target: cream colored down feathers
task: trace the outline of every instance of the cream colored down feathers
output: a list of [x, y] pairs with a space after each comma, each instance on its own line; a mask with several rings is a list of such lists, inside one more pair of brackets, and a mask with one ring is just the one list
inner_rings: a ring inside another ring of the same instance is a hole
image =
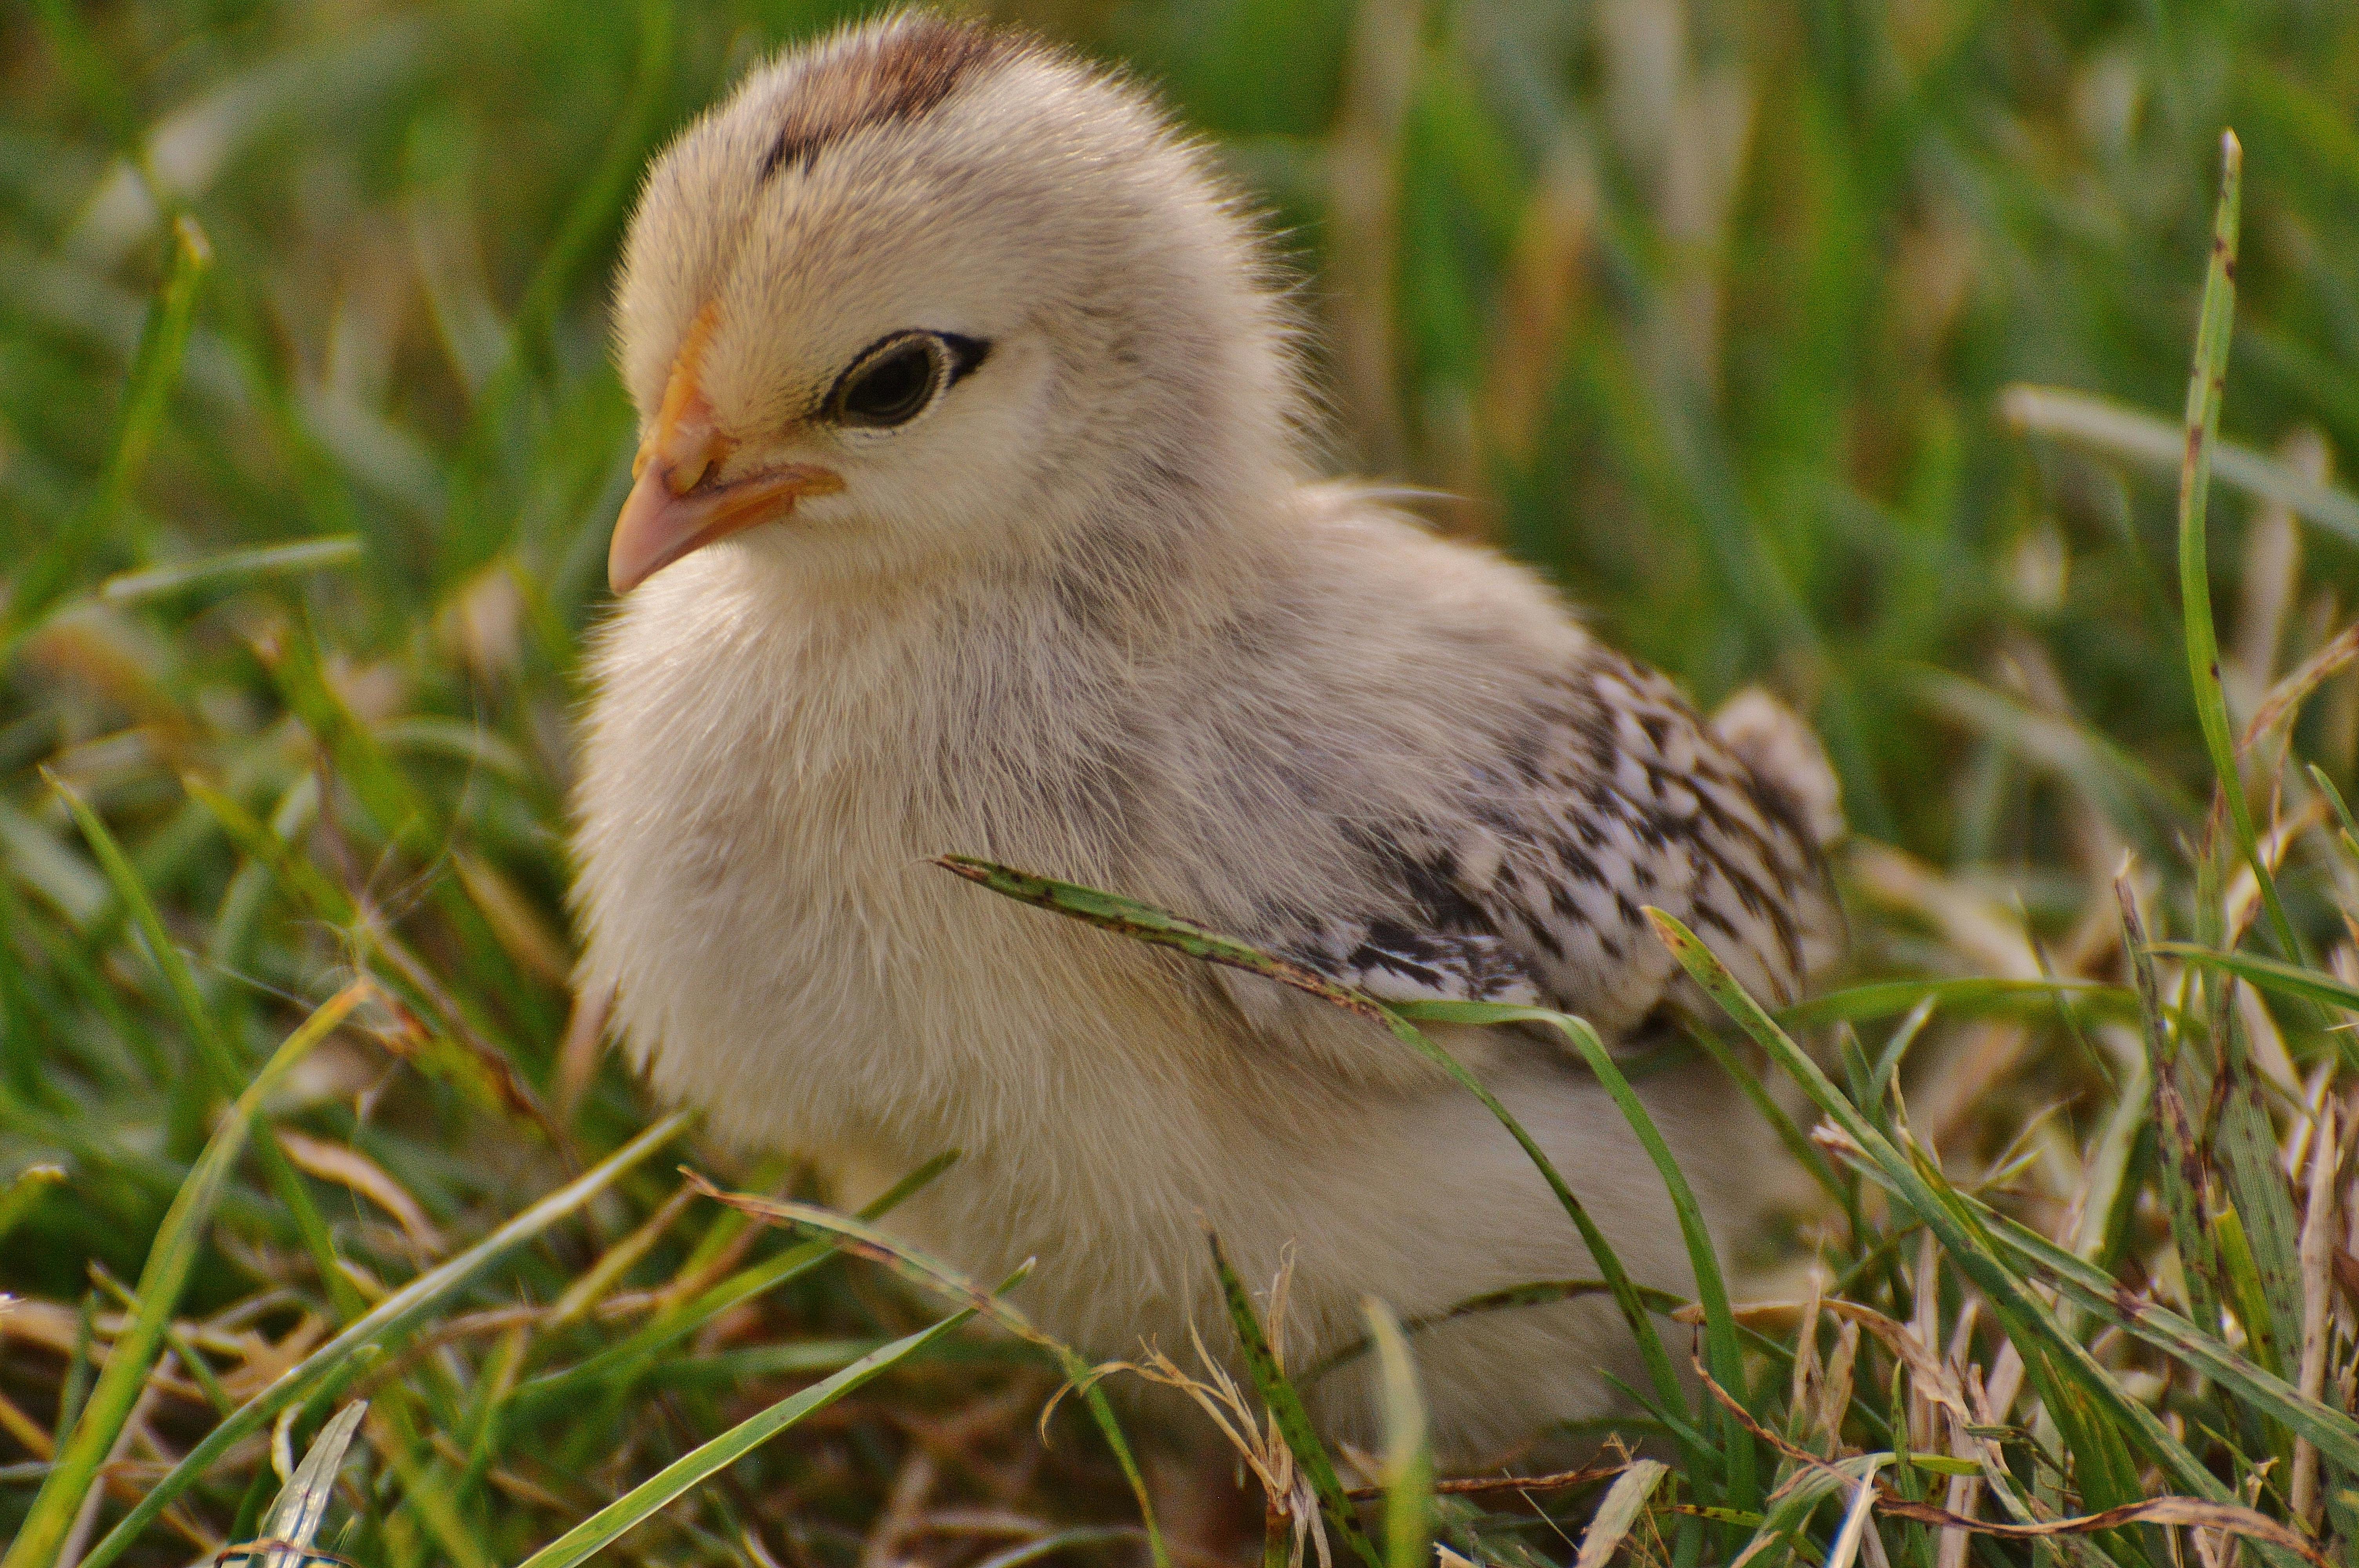
[[[1599, 647], [1533, 577], [1489, 554], [1434, 539], [1355, 489], [1311, 481], [1288, 325], [1252, 233], [1207, 167], [1140, 92], [1045, 48], [906, 16], [785, 57], [682, 135], [657, 164], [631, 232], [616, 314], [623, 367], [653, 441], [693, 322], [710, 308], [711, 336], [690, 369], [728, 452], [709, 483], [788, 463], [824, 467], [842, 488], [678, 559], [625, 596], [599, 642], [577, 807], [584, 988], [614, 988], [619, 1031], [662, 1095], [705, 1105], [724, 1137], [816, 1156], [853, 1203], [947, 1148], [966, 1157], [889, 1224], [991, 1281], [1038, 1257], [1022, 1299], [1048, 1328], [1112, 1356], [1149, 1336], [1184, 1358], [1191, 1322], [1221, 1344], [1200, 1224], [1210, 1223], [1263, 1284], [1292, 1249], [1294, 1364], [1358, 1336], [1366, 1294], [1414, 1317], [1492, 1287], [1596, 1272], [1540, 1180], [1489, 1114], [1378, 1030], [1257, 979], [1211, 969], [998, 899], [928, 864], [961, 851], [1146, 898], [1389, 994], [1539, 997], [1624, 1034], [1677, 996], [1667, 958], [1624, 917], [1649, 902], [1688, 917], [1764, 995], [1789, 996], [1832, 957], [1841, 933], [1814, 853], [1839, 827], [1831, 780], [1808, 733], [1767, 698], [1748, 698], [1716, 737], [1660, 681]], [[1636, 1366], [1612, 1306], [1593, 1301], [1466, 1319], [1418, 1342], [1445, 1456], [1478, 1460], [1558, 1419], [1603, 1411]], [[1685, 1290], [1690, 1278], [1662, 1185], [1604, 1095], [1554, 1046], [1516, 1033], [1444, 1033], [1543, 1142], [1642, 1281]], [[1666, 1135], [1722, 1225], [1741, 1221], [1769, 1158], [1749, 1116], [1710, 1070], [1686, 1067], [1641, 1083]], [[853, 428], [827, 416], [829, 388], [864, 348], [906, 329], [988, 344], [981, 364], [897, 428]], [[1364, 1435], [1366, 1396], [1352, 1372], [1319, 1390], [1323, 1420]]]

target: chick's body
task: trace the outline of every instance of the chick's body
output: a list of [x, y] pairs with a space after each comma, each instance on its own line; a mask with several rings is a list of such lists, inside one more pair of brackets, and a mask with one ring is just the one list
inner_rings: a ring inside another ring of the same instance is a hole
[[[578, 806], [585, 987], [613, 988], [620, 1031], [661, 1092], [707, 1105], [724, 1136], [817, 1156], [857, 1200], [947, 1148], [966, 1158], [890, 1223], [989, 1281], [1038, 1258], [1023, 1300], [1046, 1326], [1103, 1354], [1223, 1339], [1200, 1225], [1211, 1224], [1257, 1282], [1294, 1260], [1289, 1334], [1298, 1367], [1358, 1336], [1366, 1294], [1414, 1317], [1493, 1287], [1596, 1272], [1546, 1186], [1488, 1112], [1376, 1027], [1258, 978], [1210, 968], [990, 897], [927, 863], [969, 852], [1167, 906], [1380, 994], [1544, 1001], [1626, 1035], [1680, 993], [1637, 906], [1681, 914], [1765, 997], [1789, 998], [1832, 957], [1837, 928], [1815, 853], [1835, 827], [1831, 783], [1805, 731], [1761, 698], [1704, 724], [1662, 681], [1603, 647], [1520, 568], [1427, 535], [1364, 492], [1309, 479], [1282, 323], [1248, 230], [1138, 93], [1042, 48], [905, 16], [774, 65], [665, 155], [635, 225], [619, 312], [626, 374], [648, 422], [647, 466], [617, 534], [617, 583], [637, 580], [623, 535], [669, 525], [688, 543], [626, 597], [599, 646]], [[1595, 1300], [1465, 1319], [1419, 1342], [1443, 1449], [1467, 1459], [1612, 1402], [1610, 1375], [1633, 1375], [1625, 1329]], [[1661, 1182], [1601, 1089], [1559, 1048], [1516, 1033], [1443, 1030], [1442, 1036], [1539, 1138], [1642, 1281], [1686, 1288], [1686, 1259]], [[1733, 1217], [1761, 1180], [1762, 1143], [1717, 1079], [1689, 1068], [1643, 1080], [1648, 1105], [1711, 1210]], [[907, 337], [929, 358], [920, 411], [864, 367]], [[1364, 1400], [1346, 1375], [1321, 1390], [1326, 1419], [1361, 1431]], [[789, 490], [757, 525], [711, 524], [737, 496]]]

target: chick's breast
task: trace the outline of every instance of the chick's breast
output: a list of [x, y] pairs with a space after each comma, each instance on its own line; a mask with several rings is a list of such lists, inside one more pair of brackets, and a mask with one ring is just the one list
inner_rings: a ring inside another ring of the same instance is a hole
[[[603, 643], [579, 804], [586, 985], [615, 987], [621, 1031], [663, 1092], [707, 1104], [728, 1137], [814, 1154], [859, 1197], [946, 1148], [967, 1158], [897, 1222], [985, 1278], [1039, 1258], [1029, 1300], [1045, 1323], [1107, 1354], [1215, 1325], [1199, 1223], [1212, 1223], [1262, 1280], [1291, 1255], [1304, 1353], [1351, 1338], [1366, 1292], [1415, 1314], [1491, 1288], [1594, 1270], [1542, 1184], [1487, 1113], [1376, 1027], [1255, 978], [1213, 970], [991, 897], [927, 863], [943, 851], [975, 853], [1160, 903], [1384, 995], [1493, 996], [1570, 1008], [1621, 1031], [1675, 995], [1636, 905], [1658, 903], [1698, 925], [1769, 995], [1789, 994], [1825, 957], [1834, 929], [1801, 782], [1765, 778], [1659, 680], [1601, 647], [1521, 570], [1423, 534], [1346, 492], [1310, 492], [1246, 593], [1189, 633], [1151, 648], [1075, 598], [996, 583], [958, 602], [847, 607], [798, 596], [740, 550], [694, 556], [634, 595]], [[1596, 1087], [1556, 1051], [1465, 1031], [1450, 1038], [1564, 1164], [1642, 1281], [1684, 1289], [1688, 1272], [1658, 1179]], [[1508, 1441], [1514, 1422], [1596, 1411], [1625, 1351], [1618, 1325], [1578, 1305], [1430, 1346], [1455, 1372], [1464, 1439]], [[1676, 1073], [1649, 1087], [1658, 1119], [1716, 1213], [1736, 1215], [1760, 1153], [1719, 1082]], [[1535, 1333], [1570, 1356], [1561, 1373], [1509, 1390], [1498, 1360]]]

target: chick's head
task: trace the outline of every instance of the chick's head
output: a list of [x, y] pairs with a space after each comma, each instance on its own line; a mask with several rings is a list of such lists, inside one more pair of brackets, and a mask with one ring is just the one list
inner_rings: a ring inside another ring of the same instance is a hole
[[1287, 321], [1254, 228], [1189, 143], [1140, 90], [1041, 43], [916, 12], [848, 29], [754, 72], [731, 99], [685, 131], [654, 165], [627, 239], [616, 309], [620, 366], [642, 420], [636, 484], [615, 528], [609, 575], [619, 591], [721, 540], [808, 574], [903, 575], [1053, 555], [1085, 530], [1175, 528], [1224, 514], [1292, 470], [1298, 424]]

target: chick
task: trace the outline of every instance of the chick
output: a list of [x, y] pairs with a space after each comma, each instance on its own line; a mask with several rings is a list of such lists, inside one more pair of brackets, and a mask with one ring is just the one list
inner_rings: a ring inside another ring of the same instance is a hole
[[[1316, 480], [1298, 332], [1259, 233], [1211, 163], [1138, 86], [1027, 38], [911, 12], [848, 29], [762, 67], [657, 159], [630, 230], [615, 308], [620, 362], [645, 433], [609, 562], [620, 606], [597, 641], [577, 804], [582, 986], [613, 992], [618, 1029], [660, 1094], [704, 1104], [722, 1136], [817, 1159], [854, 1202], [946, 1149], [965, 1159], [889, 1223], [989, 1281], [1038, 1259], [1023, 1300], [1047, 1328], [1103, 1354], [1226, 1341], [1200, 1226], [1209, 1223], [1258, 1282], [1291, 1263], [1290, 1357], [1299, 1368], [1360, 1335], [1366, 1295], [1416, 1317], [1491, 1288], [1598, 1271], [1527, 1159], [1480, 1105], [1366, 1022], [1253, 976], [1203, 967], [995, 898], [927, 864], [951, 850], [1116, 891], [1187, 914], [1383, 997], [1541, 1000], [1625, 1042], [1687, 1001], [1639, 906], [1678, 914], [1766, 1000], [1790, 1001], [1836, 954], [1842, 932], [1819, 852], [1841, 827], [1832, 777], [1805, 729], [1758, 694], [1705, 723], [1666, 681], [1602, 645], [1525, 569], [1420, 530], [1367, 489]], [[1462, 1463], [1609, 1406], [1634, 1357], [1613, 1307], [1593, 1299], [1462, 1319], [1418, 1341], [1440, 1452]], [[1440, 1033], [1548, 1149], [1641, 1281], [1687, 1290], [1690, 1277], [1662, 1184], [1600, 1088], [1560, 1046], [1510, 1031]], [[1645, 1077], [1652, 1111], [1721, 1225], [1741, 1220], [1767, 1165], [1752, 1120], [1710, 1068]], [[1348, 1438], [1369, 1420], [1357, 1368], [1319, 1384], [1321, 1419]]]

